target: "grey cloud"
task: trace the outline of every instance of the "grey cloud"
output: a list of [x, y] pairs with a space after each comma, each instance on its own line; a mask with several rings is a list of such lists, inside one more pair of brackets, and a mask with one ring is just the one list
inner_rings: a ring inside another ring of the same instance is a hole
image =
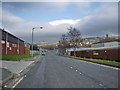
[[16, 18], [19, 18], [10, 14], [6, 14], [8, 15], [7, 17], [11, 18], [12, 16], [13, 20], [14, 21], [12, 21], [7, 18], [3, 18], [3, 26], [4, 28], [9, 30], [9, 31], [14, 33], [14, 35], [15, 35], [22, 39], [26, 41], [31, 42], [32, 28], [35, 27], [43, 26], [43, 29], [42, 30], [38, 29], [34, 30], [34, 39], [35, 37], [34, 41], [36, 42], [41, 41], [43, 41], [43, 40], [47, 42], [51, 42], [58, 41], [61, 35], [61, 34], [66, 33], [67, 29], [67, 26], [69, 25], [65, 25], [53, 26], [48, 23], [36, 22], [27, 22], [23, 20], [20, 18], [19, 17], [20, 21], [18, 20], [17, 22]]
[[92, 17], [90, 20], [85, 23], [83, 23], [83, 24], [79, 26], [79, 30], [80, 29], [82, 33], [85, 33], [83, 35], [88, 36], [92, 35], [90, 36], [95, 36], [100, 35], [98, 36], [103, 36], [107, 33], [111, 33], [116, 34], [118, 33], [118, 29], [117, 26], [118, 28], [117, 21], [117, 20], [113, 18], [114, 19], [110, 19], [106, 17], [106, 18], [95, 16], [97, 17]]
[[[37, 43], [44, 40], [44, 41], [49, 42], [59, 41], [61, 35], [67, 32], [67, 27], [71, 26], [68, 24], [62, 24], [57, 26], [53, 26], [48, 23], [38, 22], [27, 22], [21, 18], [13, 15], [6, 11], [4, 14], [4, 15], [8, 15], [3, 18], [3, 24], [4, 28], [5, 28], [11, 31], [12, 32], [17, 36], [26, 41], [31, 42], [31, 32], [33, 27], [43, 26], [44, 27], [43, 30], [35, 30], [34, 35], [34, 42]], [[94, 36], [103, 36], [107, 33], [113, 35], [111, 34], [117, 35], [118, 31], [118, 18], [117, 13], [118, 13], [116, 5], [112, 5], [112, 2], [111, 5], [109, 4], [101, 6], [101, 7], [94, 10], [90, 16], [86, 16], [80, 19], [80, 22], [75, 25], [81, 32], [83, 37]], [[5, 17], [9, 17], [10, 18], [5, 18]], [[11, 17], [12, 19], [12, 20], [10, 19]]]
[[[54, 34], [55, 33], [51, 34], [47, 34], [49, 33], [43, 34], [41, 34], [37, 32], [35, 33], [34, 34], [34, 43], [38, 43], [43, 41], [48, 42], [55, 42], [59, 41], [59, 40], [61, 36], [62, 35], [58, 33]], [[24, 35], [19, 36], [24, 40], [31, 43], [32, 39], [31, 33], [30, 35], [28, 34]]]
[[114, 4], [105, 3], [107, 4], [103, 4], [103, 6], [99, 8], [98, 8], [92, 13], [95, 15], [85, 17], [81, 19], [81, 21], [76, 25], [81, 32], [83, 36], [105, 36], [105, 34], [114, 35], [118, 35], [118, 14], [117, 7], [118, 9], [117, 4], [118, 3], [112, 3]]

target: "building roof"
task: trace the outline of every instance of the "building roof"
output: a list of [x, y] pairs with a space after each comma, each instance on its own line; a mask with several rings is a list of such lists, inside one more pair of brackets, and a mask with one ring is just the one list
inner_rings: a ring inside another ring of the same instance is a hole
[[[104, 49], [120, 49], [120, 47], [114, 46], [114, 47], [99, 47], [99, 48], [82, 48], [78, 50], [75, 50], [75, 51], [86, 51], [86, 50], [104, 50]], [[70, 50], [70, 51], [74, 51], [74, 50]]]
[[25, 41], [21, 39], [12, 34], [8, 32], [3, 29], [0, 28], [1, 31], [7, 33], [12, 36], [18, 39], [19, 39], [19, 40], [24, 42]]

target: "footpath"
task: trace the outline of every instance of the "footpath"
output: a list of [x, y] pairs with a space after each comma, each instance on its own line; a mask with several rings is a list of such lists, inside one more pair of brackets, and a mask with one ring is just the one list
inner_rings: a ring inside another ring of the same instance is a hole
[[31, 57], [29, 58], [23, 59], [19, 61], [14, 61], [0, 60], [0, 87], [2, 87], [2, 85], [14, 77], [15, 74], [19, 74], [23, 71], [33, 63], [39, 61], [41, 57], [40, 55], [38, 56]]

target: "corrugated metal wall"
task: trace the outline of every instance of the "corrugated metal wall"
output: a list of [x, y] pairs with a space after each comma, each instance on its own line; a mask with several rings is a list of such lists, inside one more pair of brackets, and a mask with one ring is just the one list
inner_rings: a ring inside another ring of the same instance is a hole
[[[108, 48], [109, 49], [105, 48], [107, 49], [99, 49], [89, 50], [85, 50], [75, 51], [77, 57], [87, 58], [100, 59], [107, 60], [120, 61], [120, 56], [118, 55], [119, 53], [120, 47], [119, 49], [117, 48], [110, 48], [112, 49]], [[71, 51], [71, 56], [74, 56], [74, 51]]]

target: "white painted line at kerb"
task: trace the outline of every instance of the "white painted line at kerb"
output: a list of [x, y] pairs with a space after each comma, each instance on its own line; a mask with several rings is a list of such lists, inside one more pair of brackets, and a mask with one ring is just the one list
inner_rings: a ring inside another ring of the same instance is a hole
[[88, 63], [101, 66], [113, 69], [118, 70], [120, 70], [119, 68], [110, 66], [105, 65], [96, 63], [90, 62], [89, 61], [77, 60], [79, 61]]

